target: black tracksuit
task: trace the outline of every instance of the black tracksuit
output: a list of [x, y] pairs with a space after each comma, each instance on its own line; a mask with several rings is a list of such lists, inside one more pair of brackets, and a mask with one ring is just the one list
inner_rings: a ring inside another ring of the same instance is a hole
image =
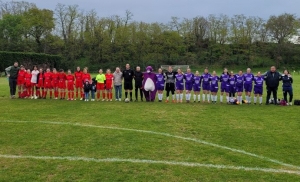
[[264, 79], [266, 83], [267, 89], [267, 97], [266, 104], [270, 103], [269, 102], [269, 100], [272, 92], [273, 96], [275, 104], [277, 104], [277, 92], [280, 80], [282, 79], [282, 77], [279, 72], [275, 71], [275, 72], [268, 71], [264, 76]]
[[137, 101], [138, 99], [138, 91], [139, 89], [140, 93], [141, 100], [143, 100], [143, 89], [142, 91], [143, 84], [142, 86], [143, 78], [143, 73], [140, 71], [135, 71], [134, 75], [135, 85], [135, 96]]
[[287, 103], [288, 102], [287, 98], [287, 94], [289, 94], [289, 102], [292, 102], [293, 98], [293, 90], [292, 88], [293, 78], [288, 75], [284, 75], [282, 76], [282, 80], [283, 86], [282, 84], [283, 92], [284, 99]]

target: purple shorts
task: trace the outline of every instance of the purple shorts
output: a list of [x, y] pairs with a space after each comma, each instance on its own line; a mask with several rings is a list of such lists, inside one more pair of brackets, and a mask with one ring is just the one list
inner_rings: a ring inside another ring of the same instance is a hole
[[160, 91], [163, 90], [164, 90], [164, 86], [158, 85], [157, 84], [156, 89]]
[[236, 88], [236, 92], [243, 92], [243, 86], [237, 86]]
[[222, 83], [221, 86], [221, 92], [224, 92], [229, 93], [229, 86], [225, 84]]
[[252, 86], [253, 88], [252, 84], [244, 84], [244, 88], [245, 92], [252, 92]]
[[216, 92], [217, 93], [219, 89], [217, 86], [211, 86], [210, 91], [212, 92]]
[[254, 87], [254, 94], [257, 94], [262, 95], [263, 93], [263, 88], [261, 87]]
[[229, 93], [236, 93], [236, 87], [230, 86], [229, 89]]
[[193, 89], [193, 84], [191, 83], [186, 83], [185, 86], [185, 90], [190, 91]]
[[176, 90], [184, 90], [184, 86], [180, 84], [181, 85], [176, 85]]
[[208, 84], [203, 84], [202, 86], [202, 90], [206, 90], [209, 91], [210, 89], [210, 85]]
[[200, 90], [200, 85], [196, 86], [194, 86], [193, 89], [194, 92], [200, 92], [201, 88]]

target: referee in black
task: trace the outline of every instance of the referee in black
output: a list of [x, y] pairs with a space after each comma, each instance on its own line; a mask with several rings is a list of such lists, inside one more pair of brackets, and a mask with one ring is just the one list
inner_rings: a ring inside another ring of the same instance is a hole
[[128, 98], [128, 91], [130, 94], [130, 100], [132, 103], [132, 97], [133, 83], [132, 83], [134, 76], [134, 71], [130, 69], [130, 65], [128, 64], [126, 64], [126, 68], [123, 72], [124, 84], [125, 95], [125, 99]]
[[18, 62], [14, 62], [14, 65], [9, 67], [5, 69], [7, 76], [9, 80], [10, 93], [11, 99], [14, 99], [15, 98], [17, 82], [17, 79], [20, 68], [18, 65]]
[[136, 100], [134, 101], [137, 102], [138, 100], [138, 92], [140, 92], [141, 101], [143, 101], [143, 89], [142, 91], [143, 84], [142, 86], [143, 78], [143, 73], [141, 71], [140, 67], [138, 66], [137, 65], [136, 70], [134, 74], [135, 86], [135, 96]]

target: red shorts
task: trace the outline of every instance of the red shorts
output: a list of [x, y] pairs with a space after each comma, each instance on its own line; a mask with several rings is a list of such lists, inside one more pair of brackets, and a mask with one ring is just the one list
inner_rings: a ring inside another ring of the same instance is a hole
[[37, 85], [36, 83], [31, 83], [31, 87], [33, 87]]
[[17, 85], [20, 85], [18, 86], [23, 85], [25, 84], [25, 81], [23, 80], [17, 80]]
[[83, 84], [82, 81], [76, 81], [75, 87], [78, 88], [83, 88]]
[[49, 82], [45, 81], [44, 84], [44, 88], [47, 89], [52, 89], [52, 85], [51, 82]]
[[104, 83], [97, 83], [97, 90], [104, 90]]
[[68, 90], [70, 91], [74, 91], [74, 85], [72, 84], [68, 84], [67, 87]]
[[112, 84], [106, 84], [105, 90], [106, 89], [107, 90], [111, 90], [112, 88]]
[[44, 88], [43, 83], [42, 83], [35, 85], [39, 88], [43, 88], [43, 86]]
[[59, 89], [66, 89], [66, 83], [59, 83], [58, 86]]
[[26, 84], [25, 82], [25, 87], [28, 88], [32, 88], [32, 83], [28, 82]]
[[52, 82], [52, 87], [54, 88], [58, 88], [58, 83], [54, 82]]

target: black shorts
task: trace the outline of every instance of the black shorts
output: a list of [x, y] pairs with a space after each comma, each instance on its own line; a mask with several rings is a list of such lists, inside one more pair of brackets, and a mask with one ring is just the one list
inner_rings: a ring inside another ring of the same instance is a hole
[[166, 83], [166, 85], [165, 90], [168, 91], [175, 91], [175, 83]]
[[132, 82], [124, 82], [124, 90], [133, 90], [133, 86]]
[[142, 82], [141, 81], [139, 82], [135, 82], [135, 88], [142, 88]]

